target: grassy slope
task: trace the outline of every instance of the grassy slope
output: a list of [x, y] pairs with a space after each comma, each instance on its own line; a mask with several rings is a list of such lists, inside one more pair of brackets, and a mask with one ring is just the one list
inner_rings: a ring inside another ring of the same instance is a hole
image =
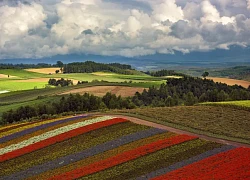
[[203, 134], [214, 137], [224, 139], [246, 143], [250, 144], [250, 133], [249, 129], [250, 125], [250, 112], [247, 111], [234, 109], [225, 107], [203, 106], [196, 106], [190, 107], [183, 106], [179, 107], [166, 108], [168, 107], [160, 108], [148, 108], [129, 110], [122, 110], [117, 113], [126, 113], [130, 115], [145, 119], [150, 121], [176, 128], [185, 130], [199, 134]]

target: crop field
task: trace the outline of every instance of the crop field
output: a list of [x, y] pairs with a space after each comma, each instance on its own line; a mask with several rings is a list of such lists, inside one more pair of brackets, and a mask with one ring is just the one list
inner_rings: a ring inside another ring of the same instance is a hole
[[217, 102], [213, 102], [201, 103], [204, 105], [216, 105], [221, 106], [219, 105], [226, 106], [236, 106], [250, 108], [250, 100], [243, 100], [241, 101], [231, 101]]
[[183, 106], [176, 107], [142, 108], [127, 110], [118, 110], [117, 113], [126, 113], [132, 116], [137, 117], [168, 126], [184, 130], [198, 134], [202, 134], [207, 135], [213, 137], [235, 141], [250, 144], [250, 112], [245, 110], [230, 108], [231, 107], [209, 106], [193, 106], [191, 107]]
[[195, 136], [175, 134], [162, 129], [136, 124], [131, 122], [126, 119], [109, 116], [79, 115], [81, 116], [68, 117], [57, 119], [24, 123], [0, 127], [0, 164], [0, 178], [5, 180], [10, 179], [110, 179], [114, 180], [127, 179], [207, 179], [246, 179], [250, 177], [250, 148], [227, 145], [217, 143], [200, 139]]
[[238, 85], [242, 85], [240, 86], [247, 88], [250, 86], [250, 82], [248, 81], [240, 80], [225, 78], [211, 77], [207, 77], [207, 79], [210, 79], [214, 81], [214, 82], [218, 82], [225, 83], [232, 86], [236, 84]]

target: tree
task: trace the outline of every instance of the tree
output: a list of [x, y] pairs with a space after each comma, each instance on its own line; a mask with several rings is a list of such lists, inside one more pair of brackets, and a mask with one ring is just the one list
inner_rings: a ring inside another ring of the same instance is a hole
[[57, 61], [56, 65], [58, 66], [56, 67], [60, 67], [60, 68], [64, 66], [62, 65], [64, 65], [62, 61]]
[[205, 78], [210, 74], [207, 72], [205, 72], [202, 74], [203, 78]]
[[185, 95], [185, 100], [184, 104], [187, 106], [191, 106], [195, 104], [198, 100], [197, 97], [196, 98], [192, 92], [188, 92], [186, 96]]

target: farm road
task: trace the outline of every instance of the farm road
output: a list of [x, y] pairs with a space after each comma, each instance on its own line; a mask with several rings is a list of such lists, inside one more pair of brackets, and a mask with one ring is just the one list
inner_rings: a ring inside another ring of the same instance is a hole
[[232, 145], [238, 147], [246, 147], [250, 148], [250, 145], [236, 142], [231, 141], [227, 140], [219, 139], [213, 137], [205, 136], [207, 135], [196, 134], [186, 131], [181, 130], [174, 128], [159, 124], [147, 121], [137, 118], [128, 116], [120, 115], [108, 114], [108, 116], [114, 116], [120, 118], [124, 118], [128, 120], [137, 124], [139, 124], [153, 127], [166, 130], [175, 133], [180, 134], [184, 134], [194, 136], [200, 137], [198, 138], [202, 139], [219, 143], [223, 144]]

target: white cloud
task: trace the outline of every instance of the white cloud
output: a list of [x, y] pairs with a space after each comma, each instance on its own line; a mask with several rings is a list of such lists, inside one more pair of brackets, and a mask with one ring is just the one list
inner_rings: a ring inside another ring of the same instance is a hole
[[164, 0], [164, 1], [158, 4], [153, 4], [153, 11], [152, 13], [154, 18], [158, 21], [162, 22], [168, 20], [174, 22], [179, 21], [177, 20], [182, 20], [184, 15], [183, 14], [182, 8], [177, 6], [175, 0]]
[[[36, 58], [61, 54], [72, 54], [76, 53], [81, 54], [118, 55], [129, 57], [147, 55], [157, 53], [172, 53], [176, 50], [184, 53], [188, 53], [194, 51], [206, 51], [218, 48], [228, 49], [230, 45], [238, 44], [244, 46], [250, 46], [250, 14], [250, 1], [242, 0], [224, 0], [220, 1], [212, 0], [153, 0], [140, 0], [126, 1], [126, 6], [122, 6], [124, 2], [117, 2], [114, 0], [50, 0], [36, 1], [32, 0], [18, 1], [5, 1], [0, 2], [0, 59], [21, 57], [30, 58]], [[143, 4], [144, 8], [138, 7]]]
[[247, 8], [250, 9], [250, 0], [247, 0]]
[[45, 26], [44, 20], [46, 19], [46, 15], [43, 10], [43, 8], [41, 5], [34, 3], [30, 4], [32, 5], [26, 5], [20, 4], [19, 3], [17, 7], [11, 7], [7, 5], [0, 7], [0, 46], [3, 47], [5, 43], [6, 42], [10, 40], [14, 40], [24, 36], [27, 35], [28, 31], [31, 29], [35, 29], [42, 26]]

